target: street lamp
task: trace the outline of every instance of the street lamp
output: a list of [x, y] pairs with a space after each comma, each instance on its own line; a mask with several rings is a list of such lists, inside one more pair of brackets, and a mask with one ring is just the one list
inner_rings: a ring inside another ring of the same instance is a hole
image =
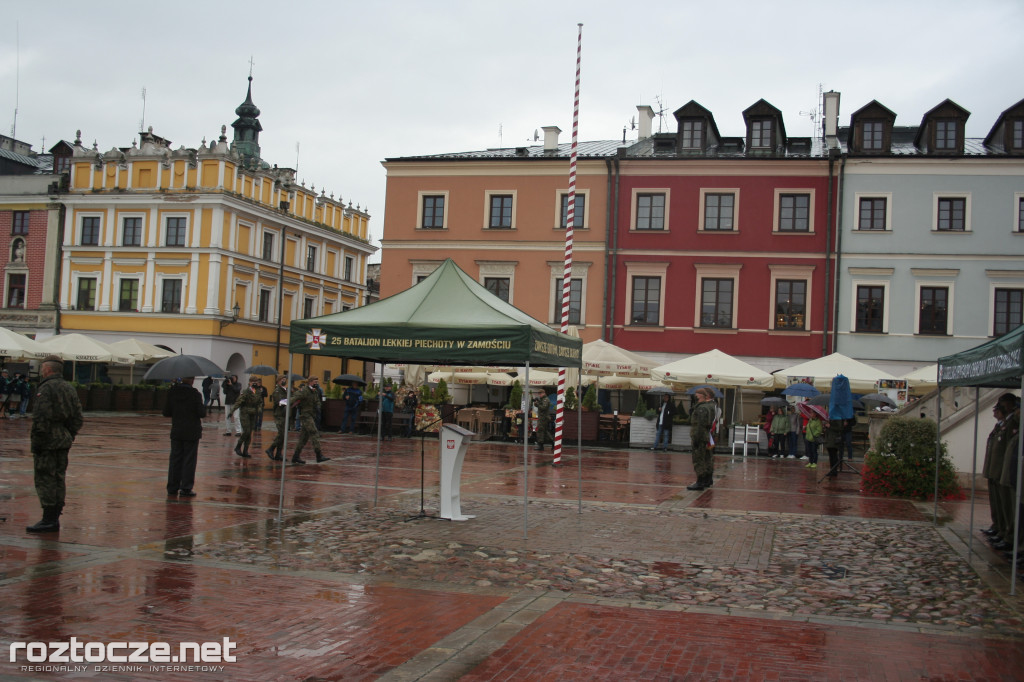
[[237, 301], [231, 310], [232, 315], [230, 321], [220, 321], [220, 328], [221, 330], [227, 325], [238, 321], [241, 310]]

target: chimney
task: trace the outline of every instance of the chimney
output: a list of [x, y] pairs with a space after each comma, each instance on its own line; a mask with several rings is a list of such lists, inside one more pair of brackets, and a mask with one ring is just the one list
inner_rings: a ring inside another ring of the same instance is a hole
[[653, 108], [648, 105], [637, 105], [638, 115], [638, 140], [649, 139], [652, 135], [653, 122], [655, 115]]
[[558, 137], [561, 131], [557, 126], [544, 126], [542, 129], [544, 133], [544, 144], [543, 149], [546, 151], [553, 151], [558, 149]]
[[833, 137], [837, 136], [838, 126], [840, 96], [840, 92], [831, 91], [823, 93], [823, 133], [825, 137]]

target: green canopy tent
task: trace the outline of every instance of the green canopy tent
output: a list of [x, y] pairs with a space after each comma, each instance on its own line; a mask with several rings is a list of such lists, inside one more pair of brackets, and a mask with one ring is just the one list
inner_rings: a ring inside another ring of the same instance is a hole
[[[972, 466], [972, 500], [970, 524], [969, 556], [973, 537], [974, 486], [973, 475], [976, 468], [978, 416], [981, 387], [994, 388], [1020, 388], [1024, 395], [1024, 324], [1009, 333], [971, 349], [952, 355], [939, 358], [937, 370], [938, 386], [939, 391], [947, 387], [975, 387], [975, 438]], [[1017, 458], [1016, 510], [1021, 507], [1022, 456], [1024, 442], [1018, 439]], [[1016, 576], [1019, 545], [1016, 526], [1019, 514], [1014, 517], [1014, 542], [1011, 575], [1011, 595], [1015, 594]], [[935, 485], [935, 518], [938, 519], [938, 470], [940, 442], [937, 437]], [[941, 426], [941, 400], [939, 398], [937, 416]], [[1024, 429], [1024, 416], [1019, 427]]]
[[[530, 367], [581, 367], [582, 341], [554, 330], [492, 294], [448, 258], [430, 276], [407, 290], [360, 308], [320, 317], [293, 321], [290, 326], [289, 350], [291, 354], [323, 355], [386, 363], [493, 366], [525, 366], [528, 374]], [[527, 444], [524, 438], [524, 479], [526, 475]]]

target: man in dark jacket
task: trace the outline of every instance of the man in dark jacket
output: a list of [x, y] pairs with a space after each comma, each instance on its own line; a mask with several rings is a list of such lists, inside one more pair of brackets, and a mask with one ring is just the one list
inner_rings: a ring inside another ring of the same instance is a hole
[[[224, 394], [225, 424], [225, 436], [232, 436], [232, 421], [234, 424], [234, 430], [237, 435], [241, 435], [242, 431], [240, 415], [234, 412], [234, 407], [235, 404], [241, 392], [242, 387], [238, 379], [237, 375], [232, 375], [224, 379], [222, 386], [222, 390]], [[234, 413], [234, 419], [232, 420], [232, 413]]]
[[658, 409], [656, 423], [656, 434], [654, 446], [650, 449], [653, 451], [658, 449], [660, 444], [662, 450], [666, 450], [670, 440], [675, 412], [675, 407], [670, 394], [666, 393], [662, 395], [662, 402]]
[[171, 442], [167, 483], [166, 487], [168, 496], [192, 497], [196, 494], [193, 490], [198, 448], [198, 442], [202, 435], [202, 419], [206, 413], [201, 394], [193, 387], [194, 377], [186, 377], [173, 385], [168, 392], [167, 401], [163, 410], [163, 416], [171, 418], [170, 438]]
[[75, 389], [61, 377], [63, 366], [60, 356], [50, 355], [43, 360], [40, 370], [41, 380], [37, 389], [30, 435], [30, 442], [34, 463], [34, 482], [43, 512], [43, 520], [25, 529], [30, 533], [60, 531], [59, 518], [64, 506], [66, 493], [65, 478], [70, 447], [83, 424], [82, 409]]

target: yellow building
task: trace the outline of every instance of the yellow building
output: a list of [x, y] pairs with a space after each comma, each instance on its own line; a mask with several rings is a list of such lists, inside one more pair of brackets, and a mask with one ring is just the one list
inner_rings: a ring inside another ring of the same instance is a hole
[[[133, 336], [184, 353], [202, 355], [239, 376], [250, 365], [263, 364], [288, 370], [288, 326], [291, 320], [330, 314], [366, 304], [366, 260], [377, 249], [369, 244], [369, 213], [295, 180], [295, 170], [271, 166], [260, 158], [258, 109], [251, 101], [251, 77], [246, 99], [236, 110], [233, 141], [228, 142], [225, 125], [218, 140], [196, 148], [172, 148], [170, 141], [145, 131], [136, 145], [104, 151], [82, 147], [80, 132], [73, 145], [68, 192], [62, 196], [65, 207], [59, 305], [61, 331], [86, 333], [109, 342]], [[294, 371], [329, 378], [343, 372], [361, 373], [361, 363], [331, 358], [295, 357]]]

